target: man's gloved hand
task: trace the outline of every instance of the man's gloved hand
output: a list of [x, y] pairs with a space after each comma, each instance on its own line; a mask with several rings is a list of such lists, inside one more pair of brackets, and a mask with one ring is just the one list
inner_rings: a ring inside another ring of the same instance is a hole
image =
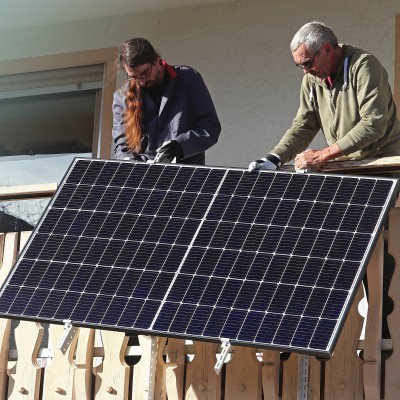
[[172, 162], [175, 157], [178, 164], [182, 160], [183, 156], [183, 151], [181, 146], [179, 142], [175, 140], [171, 140], [163, 143], [163, 145], [156, 150], [157, 154], [153, 162], [161, 162], [168, 163]]
[[260, 170], [275, 170], [279, 167], [281, 163], [279, 158], [276, 156], [269, 154], [268, 156], [258, 160], [257, 160], [249, 164], [248, 170], [251, 172], [251, 171]]

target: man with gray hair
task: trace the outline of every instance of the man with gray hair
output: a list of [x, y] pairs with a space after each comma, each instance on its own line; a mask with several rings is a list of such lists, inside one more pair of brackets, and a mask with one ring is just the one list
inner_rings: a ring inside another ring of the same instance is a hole
[[[336, 159], [359, 160], [364, 158], [392, 156], [400, 155], [400, 125], [386, 71], [377, 58], [367, 52], [349, 45], [340, 45], [333, 30], [321, 22], [310, 22], [301, 27], [293, 38], [290, 47], [295, 64], [304, 72], [300, 93], [300, 105], [291, 127], [286, 132], [278, 144], [265, 158], [252, 162], [249, 166], [249, 170], [268, 169], [276, 169], [282, 164], [294, 159], [296, 170], [319, 170], [323, 164], [330, 160]], [[321, 128], [328, 146], [320, 150], [306, 149]]]

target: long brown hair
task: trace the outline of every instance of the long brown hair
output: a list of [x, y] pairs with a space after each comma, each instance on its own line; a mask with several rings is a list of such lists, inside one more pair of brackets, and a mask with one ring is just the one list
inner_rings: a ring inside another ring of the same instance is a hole
[[[133, 152], [138, 153], [141, 151], [141, 141], [143, 134], [143, 115], [142, 108], [141, 87], [138, 81], [131, 79], [126, 95], [126, 109], [124, 113], [125, 136], [127, 145]], [[155, 62], [159, 55], [148, 40], [141, 38], [134, 38], [123, 43], [119, 48], [117, 63], [119, 68], [124, 69], [125, 66], [133, 68], [143, 64]]]

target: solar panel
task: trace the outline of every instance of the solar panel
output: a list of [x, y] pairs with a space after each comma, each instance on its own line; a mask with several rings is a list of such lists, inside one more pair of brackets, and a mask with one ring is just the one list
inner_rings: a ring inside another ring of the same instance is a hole
[[137, 163], [130, 161], [75, 159], [0, 292], [0, 314], [4, 316], [58, 323], [70, 320], [73, 325], [212, 341], [227, 339], [233, 344], [270, 348], [323, 356], [331, 355], [345, 317], [369, 259], [388, 210], [397, 192], [397, 183], [395, 179], [268, 171], [257, 173], [231, 168]]

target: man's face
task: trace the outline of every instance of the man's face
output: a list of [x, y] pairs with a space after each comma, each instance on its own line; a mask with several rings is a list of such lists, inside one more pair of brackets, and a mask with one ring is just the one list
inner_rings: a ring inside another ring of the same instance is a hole
[[325, 44], [319, 51], [315, 52], [306, 47], [306, 46], [303, 42], [292, 54], [295, 62], [297, 66], [301, 68], [306, 75], [308, 73], [322, 80], [326, 79], [330, 73], [330, 61], [331, 47], [329, 44]]
[[148, 88], [157, 86], [163, 81], [165, 71], [161, 64], [161, 59], [157, 57], [157, 60], [153, 63], [148, 63], [137, 66], [134, 68], [132, 68], [127, 65], [123, 66], [126, 72], [129, 80], [134, 80], [138, 82], [143, 87]]

